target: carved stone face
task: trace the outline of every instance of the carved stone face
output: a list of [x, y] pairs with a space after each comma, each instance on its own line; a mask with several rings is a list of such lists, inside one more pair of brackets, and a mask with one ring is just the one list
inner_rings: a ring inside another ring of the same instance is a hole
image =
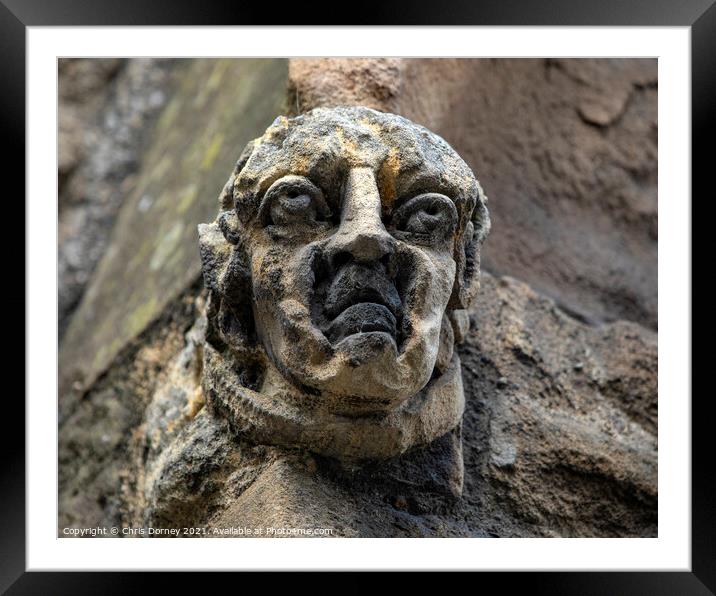
[[403, 118], [363, 108], [319, 109], [295, 119], [278, 118], [263, 137], [248, 146], [222, 196], [223, 209], [217, 224], [231, 248], [220, 274], [215, 250], [203, 253], [206, 281], [225, 297], [223, 308], [216, 306], [220, 340], [235, 349], [252, 340], [262, 346], [272, 366], [291, 386], [333, 412], [357, 414], [388, 411], [422, 390], [434, 375], [441, 351], [452, 353], [452, 330], [445, 311], [465, 308], [475, 288], [473, 282], [479, 267], [479, 246], [490, 226], [483, 195], [470, 169], [441, 138]]

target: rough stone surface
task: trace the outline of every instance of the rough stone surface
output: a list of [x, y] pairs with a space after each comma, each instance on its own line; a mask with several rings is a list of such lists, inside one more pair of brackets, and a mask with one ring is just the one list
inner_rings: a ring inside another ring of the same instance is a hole
[[489, 510], [496, 518], [490, 531], [501, 535], [499, 516], [508, 510], [515, 533], [560, 536], [656, 535], [657, 477], [657, 334], [638, 325], [623, 321], [594, 327], [582, 325], [524, 284], [511, 278], [497, 279], [484, 275], [480, 301], [472, 315], [472, 330], [461, 350], [466, 393], [472, 397], [465, 419], [466, 430], [466, 487], [475, 482], [473, 508]]
[[402, 84], [401, 73], [403, 60], [396, 58], [346, 59], [328, 59], [319, 60], [301, 59], [292, 59], [289, 64], [289, 99], [288, 106], [297, 113], [305, 112], [316, 107], [330, 107], [338, 105], [359, 105], [387, 112], [397, 112]]
[[371, 60], [300, 59], [291, 61], [291, 86], [302, 110], [323, 106], [348, 105], [362, 101], [363, 90], [379, 87], [387, 91], [373, 94], [372, 107], [401, 114], [445, 138], [485, 182], [485, 192], [492, 198], [491, 211], [495, 231], [483, 255], [484, 268], [496, 274], [516, 276], [558, 301], [561, 307], [590, 322], [628, 319], [656, 329], [657, 316], [657, 60], [532, 59], [419, 59]]
[[[232, 427], [210, 413], [202, 390], [204, 310], [208, 295], [191, 275], [176, 285], [178, 297], [154, 306], [154, 314], [121, 340], [82, 390], [60, 393], [60, 526], [198, 525], [218, 529], [264, 522], [275, 527], [326, 527], [346, 536], [651, 536], [657, 535], [657, 348], [655, 328], [656, 289], [656, 235], [643, 243], [647, 224], [656, 227], [655, 174], [655, 62], [479, 60], [469, 68], [458, 61], [395, 61], [389, 62], [398, 79], [379, 85], [391, 91], [361, 103], [402, 113], [444, 135], [478, 173], [489, 196], [494, 225], [485, 256], [495, 276], [482, 272], [480, 293], [469, 310], [454, 310], [449, 317], [460, 360], [466, 404], [462, 425], [429, 445], [380, 462], [346, 462], [277, 445], [254, 446], [238, 440]], [[291, 61], [290, 108], [300, 110], [341, 100], [341, 88], [362, 94], [360, 77], [372, 77], [369, 64], [341, 67], [354, 78], [350, 87], [334, 78], [331, 94], [322, 93], [317, 78], [296, 79], [297, 61]], [[542, 179], [534, 176], [534, 160], [556, 158], [565, 134], [577, 162]], [[587, 179], [602, 189], [627, 187], [623, 173], [642, 177], [628, 200], [603, 193], [604, 202], [586, 201], [592, 194], [580, 194]], [[511, 232], [510, 208], [518, 221], [532, 211], [543, 215]], [[146, 230], [114, 238], [113, 243], [135, 246]], [[551, 253], [542, 258], [530, 245], [550, 239]], [[103, 344], [92, 341], [72, 359], [83, 359]], [[582, 242], [594, 247], [593, 262], [585, 264]], [[214, 174], [213, 188], [219, 188], [229, 169]], [[103, 303], [110, 316], [123, 305], [107, 300]], [[156, 270], [133, 282], [152, 285]], [[339, 77], [336, 62], [323, 78]], [[622, 113], [617, 103], [624, 92], [629, 98]], [[215, 202], [209, 199], [206, 218], [213, 218]], [[157, 155], [144, 162], [150, 170], [157, 164]], [[441, 326], [440, 344], [451, 343]], [[616, 280], [610, 296], [605, 279]], [[523, 113], [531, 113], [533, 121], [525, 125]], [[242, 143], [230, 148], [232, 161]], [[618, 246], [626, 249], [609, 263]], [[632, 272], [642, 259], [639, 276]]]
[[58, 446], [59, 454], [58, 490], [59, 494], [59, 527], [117, 526], [122, 517], [122, 512], [127, 508], [124, 485], [135, 481], [128, 476], [128, 455], [155, 391], [178, 371], [169, 372], [169, 364], [186, 348], [184, 334], [190, 329], [199, 312], [194, 303], [198, 288], [198, 283], [188, 294], [172, 302], [153, 328], [127, 345], [113, 368], [105, 375], [80, 399], [69, 399], [71, 394], [61, 394], [59, 408], [60, 425]]

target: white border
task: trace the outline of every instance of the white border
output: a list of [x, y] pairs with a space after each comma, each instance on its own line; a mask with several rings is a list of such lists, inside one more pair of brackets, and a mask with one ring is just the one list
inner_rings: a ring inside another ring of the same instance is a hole
[[[549, 569], [690, 570], [690, 564], [690, 170], [690, 28], [349, 28], [106, 28], [27, 28], [27, 256], [28, 260], [27, 429], [27, 570], [84, 569], [447, 569]], [[56, 285], [56, 193], [46, 180], [56, 169], [56, 57], [67, 56], [292, 56], [298, 51], [304, 56], [478, 56], [483, 57], [568, 56], [659, 57], [659, 235], [664, 248], [659, 253], [659, 538], [644, 539], [461, 539], [201, 540], [76, 540], [56, 538], [56, 484], [57, 446], [56, 411]]]

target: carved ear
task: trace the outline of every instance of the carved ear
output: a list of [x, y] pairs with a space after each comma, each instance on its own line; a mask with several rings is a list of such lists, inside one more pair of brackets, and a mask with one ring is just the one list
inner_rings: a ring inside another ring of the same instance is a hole
[[199, 224], [198, 228], [199, 238], [199, 247], [202, 266], [202, 271], [205, 285], [210, 292], [218, 292], [220, 288], [220, 280], [224, 273], [231, 254], [231, 247], [221, 230], [219, 224], [215, 222], [210, 224]]
[[241, 224], [238, 219], [234, 203], [234, 186], [236, 179], [250, 158], [257, 141], [253, 140], [246, 145], [239, 158], [229, 179], [224, 186], [219, 196], [220, 212], [214, 224], [199, 224], [199, 238], [200, 254], [205, 285], [209, 291], [209, 303], [207, 312], [208, 324], [207, 336], [210, 341], [221, 342], [236, 351], [247, 355], [253, 352], [256, 345], [254, 324], [251, 300], [251, 278], [247, 255], [241, 240]]
[[448, 306], [448, 310], [467, 309], [479, 287], [480, 251], [482, 244], [489, 233], [491, 224], [488, 211], [486, 206], [487, 198], [478, 184], [478, 194], [475, 206], [472, 211], [471, 216], [464, 229], [462, 236], [457, 239], [455, 249], [456, 273], [453, 291]]
[[221, 229], [221, 215], [216, 223], [199, 225], [199, 236], [200, 254], [205, 285], [209, 291], [209, 308], [207, 313], [209, 326], [207, 337], [211, 340], [218, 340], [229, 346], [238, 353], [252, 353], [256, 345], [255, 330], [251, 301], [251, 280], [246, 258], [240, 246], [230, 240], [233, 231], [230, 227], [228, 232]]

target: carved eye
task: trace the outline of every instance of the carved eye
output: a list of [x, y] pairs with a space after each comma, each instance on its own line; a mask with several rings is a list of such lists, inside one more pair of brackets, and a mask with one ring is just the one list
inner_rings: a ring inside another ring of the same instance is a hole
[[259, 217], [264, 225], [289, 226], [296, 225], [313, 224], [325, 221], [330, 215], [330, 210], [327, 205], [320, 189], [305, 177], [289, 175], [282, 178], [273, 183], [266, 192], [259, 211]]
[[422, 240], [435, 241], [444, 241], [451, 237], [455, 231], [458, 219], [457, 210], [452, 200], [445, 196], [437, 193], [426, 193], [414, 197], [399, 207], [393, 215], [392, 222], [393, 227], [396, 231], [411, 234]]

